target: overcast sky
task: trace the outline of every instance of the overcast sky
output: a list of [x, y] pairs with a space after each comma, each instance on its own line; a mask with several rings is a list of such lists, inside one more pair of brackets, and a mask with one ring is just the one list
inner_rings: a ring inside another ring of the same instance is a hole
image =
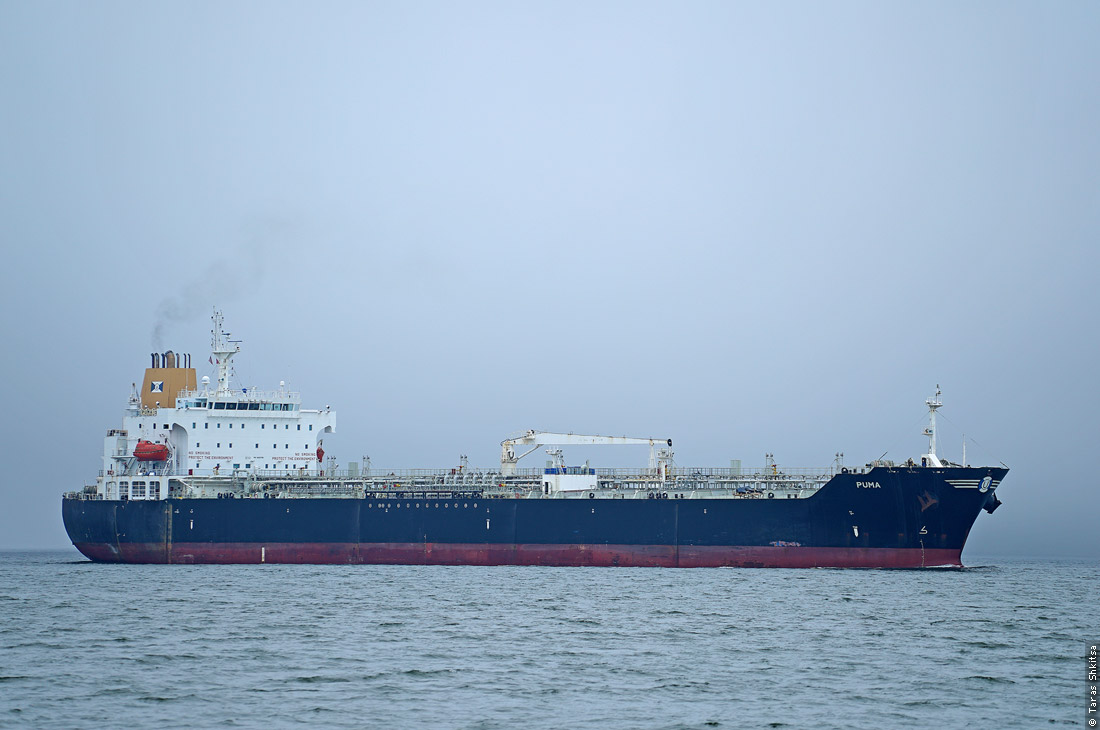
[[[1097, 373], [1100, 255], [1100, 6], [1095, 2], [846, 3], [632, 2], [154, 3], [18, 2], [0, 1], [0, 207], [3, 387], [0, 547], [62, 547], [61, 493], [95, 480], [106, 428], [118, 427], [131, 382], [140, 381], [154, 346], [192, 353], [205, 375], [211, 307], [225, 310], [227, 328], [244, 341], [237, 368], [240, 384], [271, 388], [286, 379], [310, 408], [332, 404], [339, 426], [324, 448], [343, 464], [369, 454], [376, 466], [421, 467], [499, 463], [499, 440], [523, 428], [673, 438], [681, 466], [761, 465], [771, 451], [782, 466], [827, 466], [841, 450], [849, 464], [921, 454], [926, 399], [939, 382], [944, 391], [942, 454], [958, 461], [965, 432], [970, 462], [1010, 465], [997, 514], [980, 516], [965, 554], [1100, 555], [1097, 527]], [[569, 462], [643, 466], [647, 450], [566, 451]]]

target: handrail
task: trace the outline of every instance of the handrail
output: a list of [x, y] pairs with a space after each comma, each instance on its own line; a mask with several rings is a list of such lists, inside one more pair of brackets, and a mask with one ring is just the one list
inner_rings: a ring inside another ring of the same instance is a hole
[[222, 401], [241, 402], [284, 402], [301, 403], [301, 393], [297, 391], [263, 390], [257, 389], [236, 389], [230, 390], [226, 393], [218, 393], [214, 390], [197, 390], [185, 389], [178, 391], [176, 398], [204, 398], [212, 402]]
[[[519, 468], [513, 476], [504, 477], [498, 469], [481, 468], [405, 469], [389, 469], [373, 467], [369, 470], [359, 469], [294, 468], [278, 469], [236, 469], [224, 467], [215, 472], [213, 468], [203, 469], [189, 469], [185, 473], [161, 474], [156, 476], [193, 477], [231, 477], [250, 476], [256, 478], [291, 477], [358, 479], [396, 481], [420, 478], [440, 478], [448, 482], [496, 480], [505, 482], [527, 478], [541, 480], [544, 468]], [[774, 471], [769, 467], [733, 469], [735, 468], [669, 467], [664, 481], [676, 480], [725, 481], [779, 481], [810, 478], [829, 478], [841, 471], [836, 466], [813, 468], [781, 468]], [[604, 479], [662, 481], [659, 469], [643, 467], [594, 467], [596, 476]], [[869, 467], [848, 468], [848, 474], [862, 474], [868, 472]], [[102, 469], [98, 471], [101, 477], [108, 476]], [[126, 476], [116, 472], [113, 476]]]

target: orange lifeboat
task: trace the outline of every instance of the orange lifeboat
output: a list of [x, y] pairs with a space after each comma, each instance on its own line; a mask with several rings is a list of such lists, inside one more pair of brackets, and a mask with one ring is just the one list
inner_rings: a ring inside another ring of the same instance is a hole
[[140, 439], [133, 453], [134, 457], [140, 461], [166, 461], [169, 455], [169, 450], [167, 446], [162, 444], [158, 444]]

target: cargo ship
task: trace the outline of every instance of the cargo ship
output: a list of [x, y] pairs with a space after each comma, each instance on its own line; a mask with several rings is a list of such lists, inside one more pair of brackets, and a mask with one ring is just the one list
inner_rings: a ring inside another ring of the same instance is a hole
[[[527, 430], [502, 441], [499, 467], [472, 468], [464, 457], [451, 469], [375, 470], [367, 458], [338, 469], [334, 459], [324, 460], [323, 439], [337, 423], [332, 408], [306, 409], [283, 382], [274, 391], [232, 386], [232, 362], [241, 347], [223, 328], [222, 314], [214, 311], [210, 362], [216, 377], [198, 380], [189, 355], [153, 353], [140, 390], [134, 385], [120, 427], [105, 433], [102, 467], [94, 483], [62, 496], [63, 523], [74, 546], [93, 562], [181, 564], [230, 563], [522, 565], [566, 566], [916, 568], [960, 567], [964, 543], [978, 515], [1001, 505], [995, 492], [1009, 469], [955, 464], [937, 456], [936, 421], [941, 392], [928, 399], [927, 453], [898, 463], [883, 459], [849, 468], [839, 452], [831, 466], [818, 469], [781, 469], [769, 453], [762, 468], [697, 468], [676, 466], [670, 438], [634, 438]], [[563, 446], [638, 446], [648, 448], [648, 464], [631, 469], [566, 465]], [[545, 446], [549, 458], [544, 468], [520, 468], [519, 460]]]

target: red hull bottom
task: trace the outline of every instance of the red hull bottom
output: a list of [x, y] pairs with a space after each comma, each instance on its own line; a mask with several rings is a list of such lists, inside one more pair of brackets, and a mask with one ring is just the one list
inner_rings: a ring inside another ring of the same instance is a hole
[[209, 564], [353, 564], [606, 566], [637, 567], [888, 568], [961, 567], [961, 549], [843, 548], [815, 547], [725, 546], [601, 545], [375, 543], [174, 543], [168, 551], [163, 543], [123, 543], [118, 546], [100, 543], [77, 543], [76, 548], [94, 562]]

